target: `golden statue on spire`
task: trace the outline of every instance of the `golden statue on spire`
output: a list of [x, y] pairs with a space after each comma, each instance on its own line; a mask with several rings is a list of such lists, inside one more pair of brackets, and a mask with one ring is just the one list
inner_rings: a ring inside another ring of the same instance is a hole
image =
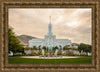
[[50, 16], [49, 16], [50, 18], [52, 17]]
[[51, 16], [49, 16], [50, 18], [51, 21]]
[[51, 22], [51, 16], [49, 16], [50, 20], [50, 24]]

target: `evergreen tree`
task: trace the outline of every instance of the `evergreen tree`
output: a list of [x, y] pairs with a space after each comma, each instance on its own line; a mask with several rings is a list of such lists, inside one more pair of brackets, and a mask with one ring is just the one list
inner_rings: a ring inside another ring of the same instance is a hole
[[20, 44], [20, 42], [17, 37], [16, 38], [14, 31], [13, 33], [13, 28], [9, 27], [8, 30], [8, 42], [9, 48], [9, 52], [12, 51], [14, 56], [14, 53], [21, 52], [23, 52], [24, 48], [23, 50], [23, 46], [24, 45]]

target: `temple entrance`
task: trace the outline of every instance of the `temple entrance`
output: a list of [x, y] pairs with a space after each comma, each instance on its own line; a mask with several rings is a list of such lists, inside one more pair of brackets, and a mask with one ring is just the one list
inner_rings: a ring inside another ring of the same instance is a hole
[[49, 44], [48, 47], [48, 51], [52, 51], [52, 45]]

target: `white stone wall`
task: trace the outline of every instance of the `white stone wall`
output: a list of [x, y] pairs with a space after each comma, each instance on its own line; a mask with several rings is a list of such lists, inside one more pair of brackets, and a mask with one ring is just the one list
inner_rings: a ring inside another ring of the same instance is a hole
[[33, 48], [32, 47], [34, 46], [39, 47], [40, 45], [43, 46], [44, 40], [45, 39], [31, 39], [33, 40], [29, 40], [29, 47]]
[[49, 45], [53, 47], [58, 46], [60, 48], [61, 45], [62, 47], [62, 48], [67, 45], [69, 45], [71, 48], [71, 40], [65, 39], [56, 39], [56, 36], [55, 35], [49, 36], [50, 35], [45, 35], [45, 39], [35, 39], [29, 40], [29, 47], [33, 48], [32, 47], [34, 46], [39, 47], [41, 44], [41, 47], [45, 46], [48, 47]]

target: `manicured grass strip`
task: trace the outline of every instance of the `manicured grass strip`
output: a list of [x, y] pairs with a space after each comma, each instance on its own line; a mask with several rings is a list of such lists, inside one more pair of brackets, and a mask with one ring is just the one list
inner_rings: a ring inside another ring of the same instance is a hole
[[28, 58], [14, 57], [8, 57], [8, 60], [9, 64], [91, 64], [92, 62], [92, 58], [90, 57], [85, 57], [75, 58], [61, 59], [34, 59]]

